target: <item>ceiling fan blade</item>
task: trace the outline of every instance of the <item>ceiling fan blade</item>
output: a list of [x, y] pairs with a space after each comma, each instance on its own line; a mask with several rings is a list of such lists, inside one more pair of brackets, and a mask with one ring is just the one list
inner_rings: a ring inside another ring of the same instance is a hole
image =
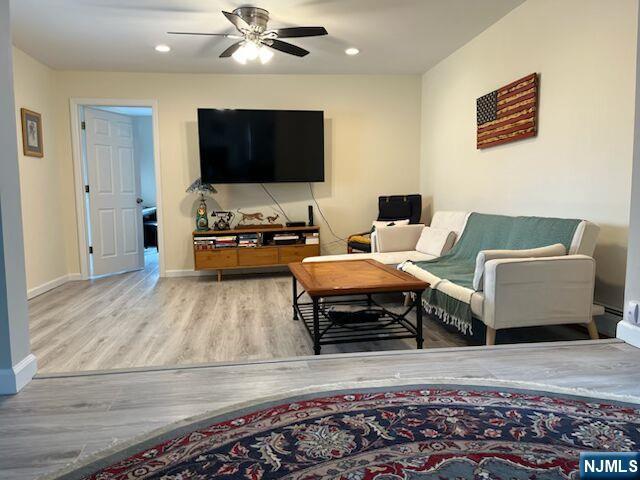
[[303, 57], [310, 53], [310, 52], [295, 45], [275, 39], [263, 42], [272, 48], [288, 54], [294, 55], [299, 57]]
[[249, 30], [251, 29], [250, 25], [243, 19], [238, 15], [230, 12], [222, 11], [223, 15], [240, 31]]
[[209, 36], [218, 36], [228, 38], [242, 38], [242, 37], [238, 35], [219, 33], [214, 33], [192, 32], [175, 32], [171, 31], [173, 32], [167, 32], [167, 34], [176, 35], [186, 35]]
[[236, 50], [241, 46], [242, 42], [236, 42], [221, 53], [219, 57], [222, 58], [226, 58], [231, 57]]
[[290, 28], [283, 28], [274, 30], [278, 37], [279, 38], [292, 38], [307, 37], [327, 35], [328, 34], [327, 30], [323, 27], [292, 27]]

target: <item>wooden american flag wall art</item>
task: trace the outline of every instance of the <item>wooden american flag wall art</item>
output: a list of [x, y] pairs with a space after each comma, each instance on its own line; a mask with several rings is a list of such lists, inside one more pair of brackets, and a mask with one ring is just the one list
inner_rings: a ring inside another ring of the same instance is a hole
[[477, 148], [481, 149], [535, 136], [537, 135], [538, 85], [538, 73], [533, 73], [526, 76], [477, 99], [476, 103], [477, 111]]

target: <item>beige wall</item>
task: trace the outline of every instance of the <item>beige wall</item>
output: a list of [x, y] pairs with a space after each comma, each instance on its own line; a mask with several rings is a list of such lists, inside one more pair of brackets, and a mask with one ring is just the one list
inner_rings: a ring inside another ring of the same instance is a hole
[[[30, 293], [40, 286], [66, 277], [68, 272], [65, 245], [65, 233], [62, 228], [63, 220], [63, 201], [61, 193], [61, 173], [64, 169], [64, 163], [58, 155], [55, 128], [57, 121], [54, 105], [54, 72], [50, 69], [14, 47], [14, 80], [17, 128], [18, 132], [20, 178], [22, 197], [22, 209], [26, 264], [27, 286]], [[20, 109], [25, 108], [42, 114], [44, 143], [44, 158], [39, 158], [22, 155], [22, 147]]]
[[[615, 7], [600, 0], [529, 0], [423, 75], [421, 181], [422, 194], [432, 198], [433, 210], [458, 209], [494, 213], [585, 218], [599, 223], [602, 229], [596, 252], [598, 264], [597, 299], [620, 308], [622, 304], [627, 242], [634, 117], [637, 4], [636, 0], [615, 0]], [[531, 72], [541, 73], [538, 137], [480, 151], [475, 146], [475, 98]]]
[[[377, 211], [377, 196], [386, 193], [412, 193], [419, 189], [420, 100], [421, 88], [419, 76], [240, 76], [185, 74], [146, 74], [90, 72], [55, 72], [57, 155], [64, 163], [62, 175], [62, 201], [68, 254], [67, 267], [69, 272], [79, 272], [69, 117], [69, 98], [76, 97], [154, 99], [158, 101], [163, 218], [165, 229], [166, 271], [189, 270], [193, 268], [190, 234], [194, 227], [193, 215], [196, 202], [196, 196], [185, 194], [185, 189], [199, 174], [196, 111], [197, 107], [276, 109], [321, 109], [325, 111], [326, 147], [326, 183], [313, 186], [315, 193], [335, 231], [341, 236], [368, 228]], [[258, 185], [221, 186], [210, 207], [226, 209], [262, 210], [271, 214], [271, 202]], [[312, 202], [307, 184], [280, 184], [268, 186], [292, 219], [307, 220], [306, 207]], [[346, 251], [344, 246], [334, 240], [323, 225], [322, 232], [326, 252]]]

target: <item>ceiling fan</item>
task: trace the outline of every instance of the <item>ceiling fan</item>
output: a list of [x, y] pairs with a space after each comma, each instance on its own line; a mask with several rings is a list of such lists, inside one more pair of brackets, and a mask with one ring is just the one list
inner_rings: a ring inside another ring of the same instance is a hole
[[284, 38], [295, 38], [328, 35], [325, 27], [295, 27], [275, 29], [267, 29], [269, 18], [269, 12], [261, 7], [238, 7], [232, 12], [221, 12], [235, 26], [239, 34], [185, 32], [167, 32], [168, 34], [187, 35], [220, 36], [227, 38], [239, 40], [221, 53], [220, 58], [232, 57], [241, 64], [246, 64], [247, 61], [258, 59], [264, 64], [272, 58], [273, 52], [269, 49], [273, 49], [302, 58], [311, 52], [292, 44], [279, 39]]

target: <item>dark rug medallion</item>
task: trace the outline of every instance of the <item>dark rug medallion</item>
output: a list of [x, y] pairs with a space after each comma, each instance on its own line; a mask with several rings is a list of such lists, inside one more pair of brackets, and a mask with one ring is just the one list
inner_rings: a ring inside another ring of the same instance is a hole
[[349, 392], [309, 395], [248, 411], [208, 419], [163, 436], [163, 442], [139, 444], [116, 457], [94, 463], [62, 478], [85, 478], [97, 480], [136, 479], [198, 480], [211, 478], [261, 480], [275, 479], [308, 480], [331, 479], [358, 480], [495, 479], [522, 480], [579, 479], [578, 458], [581, 451], [631, 451], [640, 448], [640, 408], [635, 405], [525, 390], [479, 387], [423, 386], [413, 387], [355, 390]]

